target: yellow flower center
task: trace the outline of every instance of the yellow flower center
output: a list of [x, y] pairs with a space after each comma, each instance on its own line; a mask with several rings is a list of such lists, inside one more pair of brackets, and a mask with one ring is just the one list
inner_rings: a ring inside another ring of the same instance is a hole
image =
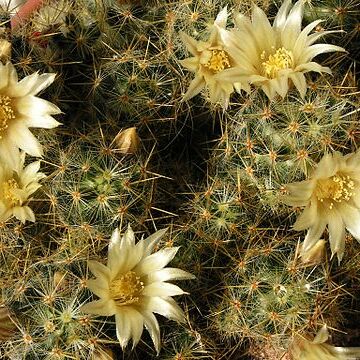
[[0, 95], [0, 140], [8, 127], [9, 126], [9, 122], [10, 120], [15, 118], [15, 115], [11, 105], [11, 100], [8, 96]]
[[140, 281], [140, 277], [136, 273], [132, 271], [128, 271], [127, 273], [123, 275], [119, 278], [113, 280], [110, 285], [109, 289], [111, 298], [115, 301], [117, 305], [127, 305], [139, 302], [139, 297], [141, 293], [144, 288], [144, 284]]
[[332, 209], [335, 202], [339, 203], [343, 201], [348, 201], [354, 194], [353, 190], [355, 186], [353, 181], [349, 176], [335, 175], [330, 178], [318, 181], [315, 192], [316, 196], [320, 202], [327, 200], [330, 202], [329, 209]]
[[204, 66], [216, 73], [217, 73], [227, 68], [231, 67], [229, 58], [227, 54], [224, 50], [211, 50], [211, 55], [210, 59]]
[[[277, 75], [279, 70], [287, 69], [293, 67], [293, 56], [291, 51], [287, 50], [283, 47], [276, 50], [274, 54], [269, 55], [266, 61], [262, 63], [265, 75], [270, 78], [275, 78]], [[266, 53], [264, 50], [261, 55], [261, 59], [264, 60], [266, 59]]]
[[11, 179], [2, 183], [3, 195], [4, 197], [10, 204], [12, 206], [18, 205], [21, 201], [21, 199], [15, 194], [13, 190], [17, 189], [20, 187], [15, 179]]

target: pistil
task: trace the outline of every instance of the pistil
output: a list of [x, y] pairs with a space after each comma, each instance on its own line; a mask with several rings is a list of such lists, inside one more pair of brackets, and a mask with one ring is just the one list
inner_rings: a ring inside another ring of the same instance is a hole
[[128, 271], [127, 273], [118, 278], [113, 280], [110, 285], [110, 296], [119, 306], [133, 304], [139, 302], [139, 297], [141, 293], [144, 288], [144, 285], [140, 278], [136, 273], [132, 271]]

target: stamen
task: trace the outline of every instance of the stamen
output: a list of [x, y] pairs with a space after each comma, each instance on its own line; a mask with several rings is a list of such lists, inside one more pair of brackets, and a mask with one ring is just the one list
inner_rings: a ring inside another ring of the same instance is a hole
[[6, 181], [5, 180], [2, 185], [4, 197], [10, 204], [12, 206], [18, 205], [21, 201], [21, 199], [15, 194], [13, 190], [20, 188], [16, 180], [15, 179], [11, 179]]
[[[275, 78], [277, 75], [279, 70], [287, 69], [293, 67], [293, 56], [291, 51], [287, 50], [283, 47], [276, 50], [274, 54], [269, 55], [267, 61], [263, 62], [262, 65], [263, 66], [265, 75], [270, 78]], [[266, 60], [266, 53], [264, 50], [260, 56], [262, 60]]]
[[4, 133], [7, 129], [9, 125], [10, 120], [15, 118], [15, 115], [11, 105], [11, 101], [10, 97], [2, 95], [0, 95], [0, 138], [1, 140]]
[[209, 61], [204, 66], [213, 71], [217, 73], [225, 69], [225, 68], [229, 68], [231, 67], [229, 58], [227, 54], [224, 50], [212, 50], [211, 53], [211, 57]]
[[144, 289], [144, 284], [140, 281], [140, 277], [133, 271], [130, 271], [118, 278], [119, 279], [114, 279], [111, 283], [109, 288], [111, 296], [118, 306], [137, 303], [142, 290]]
[[318, 181], [315, 192], [316, 196], [320, 202], [328, 201], [330, 211], [333, 207], [335, 202], [340, 203], [343, 201], [349, 201], [354, 194], [353, 189], [354, 191], [355, 185], [352, 179], [348, 176], [339, 175], [337, 174], [328, 179]]

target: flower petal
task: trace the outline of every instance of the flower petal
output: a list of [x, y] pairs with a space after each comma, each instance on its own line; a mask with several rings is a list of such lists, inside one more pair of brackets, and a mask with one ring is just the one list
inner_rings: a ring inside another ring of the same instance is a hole
[[33, 96], [25, 96], [17, 99], [14, 103], [19, 113], [25, 116], [30, 127], [51, 128], [59, 125], [59, 123], [49, 115], [60, 114], [61, 110], [55, 105], [50, 102], [40, 98]]
[[41, 157], [43, 153], [42, 147], [38, 140], [34, 136], [25, 125], [21, 124], [19, 120], [19, 122], [13, 122], [7, 130], [9, 139], [19, 148], [23, 150], [27, 153], [33, 156], [37, 157]]
[[118, 228], [113, 233], [109, 244], [108, 257], [108, 266], [110, 270], [111, 278], [112, 280], [119, 273], [125, 273], [133, 267], [139, 262], [143, 255], [143, 251], [135, 246], [135, 236], [133, 231], [129, 225], [129, 227], [121, 238]]
[[287, 75], [283, 75], [285, 76], [279, 76], [276, 78], [271, 80], [270, 82], [270, 86], [272, 86], [277, 93], [283, 98], [285, 97], [288, 91], [288, 79]]
[[117, 337], [123, 350], [126, 346], [131, 338], [133, 341], [133, 348], [137, 345], [141, 337], [143, 331], [144, 321], [142, 314], [134, 308], [128, 306], [119, 308], [115, 315], [116, 323], [116, 327]]
[[144, 257], [150, 255], [153, 251], [155, 247], [159, 242], [166, 232], [167, 232], [168, 228], [164, 228], [164, 229], [159, 230], [153, 234], [144, 239], [140, 240], [136, 246], [141, 246], [142, 242], [144, 246]]
[[330, 68], [326, 67], [324, 67], [315, 62], [306, 62], [308, 63], [301, 64], [295, 68], [295, 71], [304, 73], [312, 71], [320, 73], [326, 72], [325, 73], [331, 74], [331, 72]]
[[360, 209], [360, 184], [358, 181], [354, 192], [354, 193], [351, 198], [350, 203], [349, 205], [354, 206], [359, 209]]
[[131, 314], [129, 314], [129, 316], [131, 323], [131, 329], [133, 344], [133, 348], [137, 345], [141, 337], [143, 331], [144, 323], [144, 319], [141, 313], [136, 310], [132, 308], [131, 309]]
[[9, 138], [2, 138], [4, 139], [0, 139], [0, 158], [3, 164], [7, 164], [11, 169], [18, 169], [19, 150], [12, 141], [11, 142]]
[[[124, 258], [120, 265], [118, 265], [115, 269], [117, 268], [117, 272], [125, 273], [131, 270], [140, 262], [143, 257], [144, 251], [142, 248], [135, 246], [134, 247], [128, 248], [128, 250], [126, 254], [125, 255], [125, 251], [122, 255]], [[112, 272], [112, 276], [116, 276], [116, 272]]]
[[110, 280], [110, 269], [104, 265], [98, 262], [93, 260], [89, 260], [88, 262], [88, 266], [93, 275], [101, 281], [106, 281], [108, 284]]
[[326, 243], [324, 239], [320, 239], [317, 243], [308, 250], [305, 252], [301, 252], [301, 254], [302, 262], [306, 264], [313, 265], [321, 263], [323, 258], [324, 252], [324, 248]]
[[183, 270], [176, 268], [164, 268], [162, 269], [152, 273], [147, 276], [147, 283], [149, 284], [153, 282], [160, 282], [172, 280], [180, 280], [195, 279], [195, 276]]
[[291, 7], [291, 0], [285, 0], [282, 4], [274, 20], [273, 26], [276, 30], [280, 30], [284, 27], [290, 7]]
[[276, 92], [273, 86], [272, 87], [269, 81], [265, 82], [266, 83], [261, 84], [261, 88], [265, 94], [268, 98], [270, 100], [271, 100], [275, 97], [276, 93]]
[[306, 46], [310, 46], [311, 45], [315, 42], [320, 38], [326, 35], [336, 33], [343, 32], [340, 30], [335, 30], [331, 31], [326, 31], [316, 32], [308, 36], [307, 39]]
[[127, 248], [136, 246], [135, 245], [135, 235], [130, 225], [129, 225], [127, 229], [122, 237], [120, 241], [120, 246], [124, 246]]
[[309, 249], [317, 243], [324, 231], [326, 226], [326, 220], [322, 219], [320, 219], [309, 229], [305, 237], [303, 245], [302, 250], [303, 253], [307, 252]]
[[176, 285], [170, 283], [164, 282], [154, 282], [147, 285], [146, 285], [141, 294], [145, 296], [154, 297], [167, 297], [185, 294], [185, 293], [181, 288]]
[[313, 341], [311, 342], [314, 344], [319, 344], [323, 343], [327, 341], [329, 337], [329, 333], [328, 332], [327, 327], [325, 324], [319, 331], [316, 335]]
[[115, 313], [116, 326], [116, 330], [117, 338], [119, 341], [121, 348], [124, 350], [128, 343], [131, 338], [131, 322], [128, 315], [129, 315], [127, 310], [126, 312], [126, 309], [120, 309], [119, 311]]
[[196, 55], [198, 54], [197, 47], [197, 41], [185, 33], [181, 31], [180, 33], [180, 37], [182, 41], [188, 50], [192, 55]]
[[308, 36], [311, 31], [324, 20], [316, 20], [307, 25], [301, 32], [299, 36], [297, 38], [292, 51], [295, 59], [295, 63], [298, 63], [297, 62], [305, 48], [310, 45], [308, 41]]
[[174, 257], [178, 251], [179, 247], [174, 247], [170, 248], [166, 248], [159, 251], [143, 259], [133, 270], [140, 276], [146, 275], [150, 273], [161, 269], [167, 265]]
[[199, 67], [199, 58], [197, 57], [190, 57], [179, 61], [182, 66], [193, 72], [196, 72]]
[[319, 215], [318, 214], [317, 204], [314, 200], [313, 202], [311, 202], [309, 206], [304, 209], [304, 210], [297, 219], [293, 226], [293, 229], [297, 231], [301, 231], [309, 228], [313, 226]]
[[275, 42], [274, 31], [270, 24], [268, 19], [264, 11], [254, 4], [252, 14], [252, 23], [253, 27], [257, 31], [252, 35], [254, 35], [259, 49], [264, 50], [262, 51], [270, 52], [273, 46], [275, 46]]
[[215, 24], [221, 28], [225, 28], [226, 26], [228, 15], [227, 10], [227, 6], [225, 6], [218, 14], [215, 20], [214, 24]]
[[13, 215], [19, 220], [23, 223], [27, 222], [25, 221], [27, 220], [33, 222], [35, 222], [35, 216], [32, 210], [27, 206], [17, 206], [12, 209], [12, 211]]
[[0, 61], [0, 90], [7, 87], [8, 86], [9, 76], [9, 67], [11, 66], [10, 63], [8, 63], [5, 65], [3, 65]]
[[120, 232], [118, 228], [116, 228], [113, 232], [109, 243], [108, 250], [108, 259], [107, 266], [109, 269], [113, 269], [119, 260], [120, 256], [119, 254], [120, 242]]
[[36, 72], [22, 79], [20, 82], [14, 81], [11, 87], [9, 86], [8, 90], [7, 92], [10, 97], [17, 99], [17, 98], [21, 98], [29, 94], [29, 93], [38, 80], [38, 72]]
[[24, 168], [26, 169], [18, 169], [18, 174], [22, 173], [21, 174], [21, 182], [23, 186], [26, 186], [32, 182], [35, 177], [37, 181], [45, 177], [45, 174], [39, 173], [38, 172], [40, 168], [40, 161], [36, 161], [29, 164]]
[[339, 52], [343, 52], [346, 50], [343, 48], [338, 46], [326, 44], [316, 44], [311, 46], [310, 46], [304, 51], [300, 60], [301, 63], [306, 63], [310, 61], [315, 57], [320, 54], [325, 53], [339, 51]]
[[117, 311], [116, 305], [115, 305], [114, 301], [110, 300], [107, 300], [101, 299], [86, 304], [82, 306], [81, 306], [80, 310], [85, 313], [87, 313], [102, 316], [110, 316], [114, 315]]
[[350, 232], [352, 236], [360, 242], [360, 210], [345, 203], [342, 203], [339, 207], [339, 211], [341, 215], [342, 219], [345, 224], [346, 229]]
[[151, 297], [145, 305], [147, 310], [161, 315], [169, 319], [174, 320], [180, 322], [185, 322], [185, 316], [183, 311], [178, 305], [175, 300], [171, 298]]
[[184, 95], [182, 101], [186, 101], [197, 95], [204, 88], [206, 84], [203, 76], [201, 75], [196, 75], [194, 79], [191, 82], [188, 89]]
[[318, 164], [312, 176], [317, 179], [321, 179], [328, 178], [335, 175], [337, 172], [339, 168], [339, 162], [336, 157], [336, 153], [332, 153], [334, 154], [325, 154]]
[[51, 84], [52, 84], [55, 79], [56, 75], [57, 74], [51, 73], [46, 73], [44, 74], [38, 75], [37, 79], [35, 83], [31, 88], [28, 94], [31, 95], [35, 95], [39, 93], [41, 91], [46, 88]]
[[328, 212], [328, 221], [329, 239], [332, 255], [332, 256], [336, 254], [340, 263], [344, 253], [345, 241], [345, 226], [340, 214], [334, 207], [333, 209]]
[[289, 76], [292, 81], [299, 92], [301, 97], [304, 98], [307, 91], [307, 85], [305, 77], [302, 73], [298, 72], [294, 73], [293, 73]]
[[148, 311], [141, 312], [144, 319], [144, 323], [147, 330], [148, 331], [153, 342], [156, 350], [159, 355], [160, 349], [160, 330], [158, 322], [155, 317], [152, 313]]
[[108, 300], [110, 295], [109, 292], [108, 284], [109, 283], [101, 281], [98, 277], [97, 279], [88, 279], [86, 283], [87, 288], [93, 293], [97, 296], [104, 300]]
[[287, 15], [286, 21], [281, 33], [281, 37], [283, 46], [287, 49], [292, 49], [295, 45], [297, 39], [300, 34], [301, 30], [301, 26], [303, 14], [303, 0], [298, 0], [294, 5], [290, 11], [288, 17]]
[[285, 204], [293, 206], [306, 206], [308, 203], [315, 188], [316, 183], [312, 180], [305, 180], [305, 181], [290, 183], [292, 184], [286, 184], [285, 187], [289, 194], [284, 196], [282, 200]]

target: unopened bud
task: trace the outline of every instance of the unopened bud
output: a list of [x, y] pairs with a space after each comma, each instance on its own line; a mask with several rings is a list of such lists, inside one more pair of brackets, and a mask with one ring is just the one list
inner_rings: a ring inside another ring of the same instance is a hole
[[325, 245], [325, 240], [318, 240], [318, 242], [308, 250], [304, 252], [301, 248], [301, 259], [304, 264], [312, 265], [319, 264], [322, 260], [324, 255]]
[[5, 63], [10, 60], [11, 54], [11, 43], [8, 41], [4, 39], [0, 39], [0, 61], [1, 61]]
[[137, 133], [136, 128], [137, 127], [130, 127], [132, 128], [125, 129], [120, 131], [116, 136], [114, 140], [115, 145], [115, 149], [119, 152], [125, 154], [134, 154], [138, 150], [140, 143], [140, 139]]
[[92, 359], [90, 360], [112, 360], [114, 359], [114, 355], [112, 351], [110, 349], [106, 349], [102, 348], [94, 351], [92, 355]]
[[57, 271], [56, 271], [53, 276], [53, 280], [55, 288], [58, 289], [63, 289], [66, 284], [65, 274], [61, 272]]
[[13, 321], [11, 320], [10, 313], [9, 309], [5, 306], [1, 306], [0, 309], [0, 343], [8, 340], [12, 337], [16, 330], [16, 327]]

